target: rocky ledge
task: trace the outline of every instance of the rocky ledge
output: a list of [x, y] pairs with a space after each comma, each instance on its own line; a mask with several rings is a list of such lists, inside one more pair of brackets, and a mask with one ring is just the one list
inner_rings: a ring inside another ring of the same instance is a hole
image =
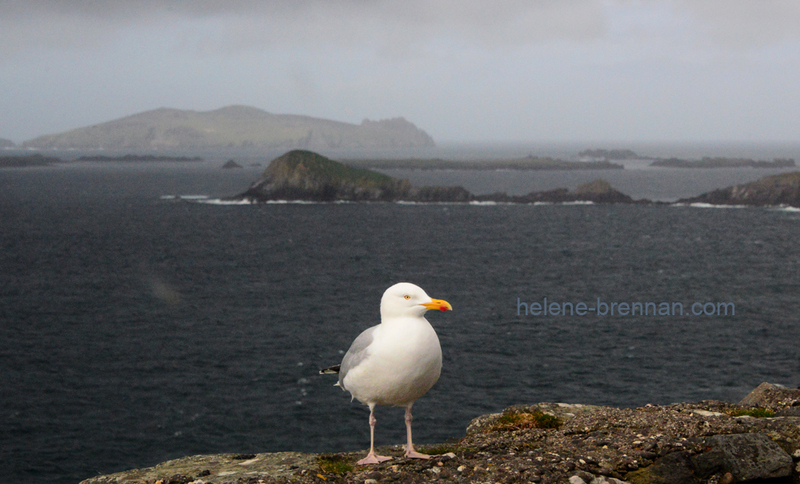
[[795, 207], [800, 207], [800, 171], [765, 177], [753, 182], [712, 191], [693, 198], [679, 200], [679, 203], [706, 203], [716, 205], [778, 206], [783, 205]]
[[621, 203], [625, 204], [636, 203], [653, 203], [647, 200], [634, 201], [631, 197], [616, 190], [605, 180], [600, 179], [580, 185], [575, 191], [571, 192], [564, 188], [541, 192], [532, 192], [526, 195], [518, 196], [509, 196], [504, 193], [476, 196], [471, 197], [475, 201], [488, 201], [510, 203], [572, 203], [581, 202], [604, 203]]
[[613, 203], [635, 203], [630, 197], [615, 190], [603, 179], [582, 185], [574, 192], [563, 189], [541, 192], [534, 192], [521, 196], [510, 196], [504, 193], [476, 196], [460, 186], [451, 187], [429, 186], [415, 188], [406, 180], [399, 180], [371, 170], [351, 167], [309, 151], [293, 150], [272, 161], [264, 173], [246, 192], [231, 198], [231, 200], [247, 200], [255, 202], [263, 202], [273, 200], [324, 201], [372, 201], [445, 202], [454, 203], [477, 202], [525, 203], [548, 202], [553, 203], [576, 202]]
[[436, 455], [430, 460], [403, 459], [401, 445], [379, 450], [395, 458], [379, 465], [359, 466], [353, 465], [364, 453], [313, 454], [285, 453], [194, 456], [162, 463], [152, 468], [129, 471], [87, 479], [81, 484], [292, 483], [317, 483], [328, 482], [365, 484], [450, 482], [459, 483], [514, 483], [518, 482], [592, 484], [612, 483], [715, 484], [743, 482], [800, 483], [800, 390], [764, 383], [737, 404], [708, 401], [626, 409], [578, 404], [546, 403], [509, 407], [501, 413], [481, 416], [470, 423], [463, 438], [446, 444], [422, 447], [422, 451]]

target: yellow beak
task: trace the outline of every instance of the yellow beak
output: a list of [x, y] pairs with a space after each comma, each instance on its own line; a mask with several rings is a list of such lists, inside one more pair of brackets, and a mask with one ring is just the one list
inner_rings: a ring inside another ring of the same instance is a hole
[[432, 299], [432, 302], [421, 304], [430, 310], [436, 310], [445, 311], [452, 310], [452, 306], [447, 301], [436, 299]]

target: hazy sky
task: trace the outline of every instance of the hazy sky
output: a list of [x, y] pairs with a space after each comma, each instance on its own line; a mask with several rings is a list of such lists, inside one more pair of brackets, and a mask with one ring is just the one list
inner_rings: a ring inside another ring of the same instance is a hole
[[278, 2], [259, 0], [0, 0], [0, 137], [19, 142], [40, 135], [93, 124], [160, 107], [207, 111], [233, 104], [249, 105], [275, 113], [301, 114], [350, 122], [403, 116], [440, 141], [550, 141], [799, 140], [800, 131], [800, 0], [347, 0], [289, 0]]

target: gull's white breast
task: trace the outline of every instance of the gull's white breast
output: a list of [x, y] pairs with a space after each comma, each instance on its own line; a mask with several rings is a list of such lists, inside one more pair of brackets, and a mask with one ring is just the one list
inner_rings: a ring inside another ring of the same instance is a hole
[[361, 402], [367, 404], [406, 406], [424, 395], [437, 381], [441, 373], [442, 355], [438, 337], [429, 323], [422, 316], [413, 318], [393, 318], [375, 327], [372, 343], [367, 347], [367, 356], [346, 374], [342, 381], [342, 386]]

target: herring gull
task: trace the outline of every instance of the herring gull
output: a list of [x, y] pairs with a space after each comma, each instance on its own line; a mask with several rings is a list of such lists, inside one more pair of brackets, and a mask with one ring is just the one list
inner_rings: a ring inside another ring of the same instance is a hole
[[358, 461], [359, 465], [380, 463], [392, 457], [376, 455], [374, 449], [374, 432], [376, 421], [374, 411], [375, 405], [389, 405], [405, 407], [405, 419], [407, 438], [405, 457], [426, 459], [430, 456], [415, 451], [412, 442], [411, 409], [414, 402], [430, 390], [439, 378], [442, 364], [442, 353], [436, 332], [423, 315], [428, 310], [453, 310], [448, 302], [431, 298], [418, 286], [408, 283], [398, 283], [387, 289], [382, 297], [380, 307], [381, 323], [365, 330], [356, 338], [342, 360], [341, 364], [321, 371], [320, 373], [339, 373], [338, 386], [369, 407], [370, 449], [366, 457]]

